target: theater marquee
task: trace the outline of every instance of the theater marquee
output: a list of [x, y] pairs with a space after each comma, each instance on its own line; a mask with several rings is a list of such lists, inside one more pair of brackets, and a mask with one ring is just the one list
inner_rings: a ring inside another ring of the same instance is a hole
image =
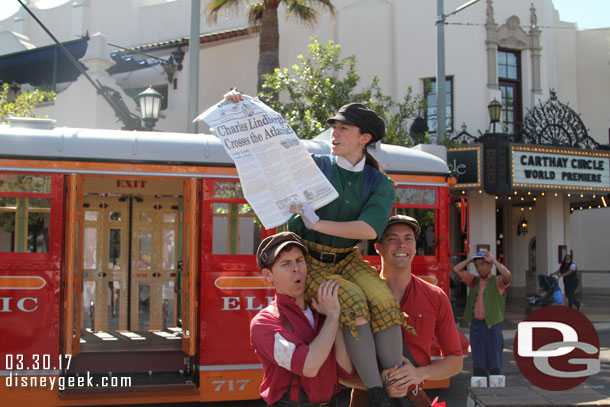
[[512, 145], [512, 187], [553, 188], [573, 190], [583, 190], [610, 191], [610, 153], [600, 153], [590, 150], [562, 150], [554, 148], [528, 147]]

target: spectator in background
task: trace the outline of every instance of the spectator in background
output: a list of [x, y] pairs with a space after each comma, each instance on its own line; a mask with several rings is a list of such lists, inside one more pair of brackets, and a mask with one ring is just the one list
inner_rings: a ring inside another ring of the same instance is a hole
[[568, 299], [568, 306], [572, 307], [573, 304], [579, 312], [582, 308], [583, 304], [575, 299], [575, 292], [578, 286], [579, 280], [576, 271], [576, 265], [572, 261], [571, 255], [566, 255], [563, 260], [561, 264], [559, 269], [551, 275], [557, 275], [563, 279], [565, 290], [565, 294]]
[[[502, 357], [504, 344], [502, 330], [502, 323], [504, 316], [506, 295], [505, 291], [512, 280], [512, 273], [488, 251], [479, 251], [476, 255], [457, 264], [452, 270], [462, 282], [471, 288], [465, 307], [464, 318], [470, 325], [470, 341], [473, 360], [473, 372], [472, 385], [487, 384], [487, 375], [490, 375], [489, 382], [492, 387], [504, 387], [505, 378], [502, 374]], [[474, 262], [478, 277], [465, 271], [468, 265]], [[492, 275], [493, 265], [497, 269], [499, 276]]]

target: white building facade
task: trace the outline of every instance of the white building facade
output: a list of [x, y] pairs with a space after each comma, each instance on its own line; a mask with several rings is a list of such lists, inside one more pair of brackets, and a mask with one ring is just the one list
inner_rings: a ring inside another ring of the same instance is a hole
[[[575, 24], [560, 21], [551, 0], [527, 0], [503, 1], [484, 0], [448, 18], [445, 33], [448, 133], [455, 136], [465, 125], [471, 135], [489, 128], [488, 104], [495, 99], [504, 103], [503, 124], [508, 134], [519, 127], [531, 109], [548, 101], [554, 89], [559, 100], [581, 115], [589, 136], [599, 144], [608, 144], [610, 110], [610, 28], [579, 31]], [[454, 188], [454, 193], [470, 198], [470, 256], [481, 245], [488, 245], [515, 274], [511, 295], [519, 296], [536, 291], [532, 276], [556, 271], [560, 252], [572, 252], [580, 272], [583, 293], [606, 293], [610, 287], [610, 209], [605, 208], [610, 184], [605, 181], [597, 188], [582, 190], [578, 185], [557, 188], [519, 187], [500, 194], [486, 192], [482, 182]], [[91, 77], [119, 92], [132, 112], [138, 112], [132, 96], [150, 85], [163, 92], [166, 104], [155, 130], [185, 132], [192, 117], [188, 117], [190, 0], [76, 0], [51, 9], [37, 9], [31, 0], [32, 10], [61, 42], [89, 34], [88, 50], [80, 60]], [[298, 54], [305, 54], [312, 35], [322, 43], [332, 40], [341, 46], [342, 56], [355, 55], [362, 86], [369, 84], [376, 75], [384, 92], [400, 100], [411, 86], [416, 93], [423, 93], [425, 80], [436, 81], [436, 2], [417, 0], [336, 0], [334, 18], [322, 11], [317, 25], [311, 28], [280, 17], [280, 65], [287, 68], [296, 62]], [[200, 23], [198, 108], [203, 111], [234, 85], [246, 94], [256, 93], [258, 50], [258, 32], [247, 30], [245, 14], [225, 17], [213, 25], [204, 17], [203, 2]], [[58, 84], [57, 102], [40, 107], [38, 113], [57, 120], [60, 126], [120, 129], [113, 112], [82, 74], [74, 82]], [[8, 55], [52, 44], [52, 40], [23, 9], [0, 22], [0, 60]], [[110, 52], [134, 48], [149, 55], [134, 54], [136, 59], [148, 61], [148, 68], [112, 74], [107, 71], [116, 64]], [[152, 55], [167, 61], [178, 49], [185, 52], [181, 70], [154, 59]], [[425, 116], [434, 131], [435, 101], [430, 98]], [[464, 0], [445, 0], [445, 15], [462, 4]], [[524, 216], [528, 223], [528, 233], [518, 233], [517, 225]], [[581, 211], [578, 202], [587, 202]], [[209, 130], [200, 125], [200, 133]], [[605, 166], [605, 180], [610, 172]]]

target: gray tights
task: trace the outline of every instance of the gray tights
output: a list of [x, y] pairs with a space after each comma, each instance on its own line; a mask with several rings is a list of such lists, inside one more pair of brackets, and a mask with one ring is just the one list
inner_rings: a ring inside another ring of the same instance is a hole
[[[343, 330], [347, 349], [351, 359], [360, 377], [367, 388], [382, 387], [383, 385], [379, 369], [380, 364], [382, 369], [386, 369], [396, 366], [402, 366], [402, 335], [400, 325], [394, 325], [373, 335], [370, 324], [366, 324], [357, 326], [357, 331], [358, 339], [354, 338], [351, 333], [349, 326], [345, 326]], [[372, 352], [374, 348], [377, 352]]]

